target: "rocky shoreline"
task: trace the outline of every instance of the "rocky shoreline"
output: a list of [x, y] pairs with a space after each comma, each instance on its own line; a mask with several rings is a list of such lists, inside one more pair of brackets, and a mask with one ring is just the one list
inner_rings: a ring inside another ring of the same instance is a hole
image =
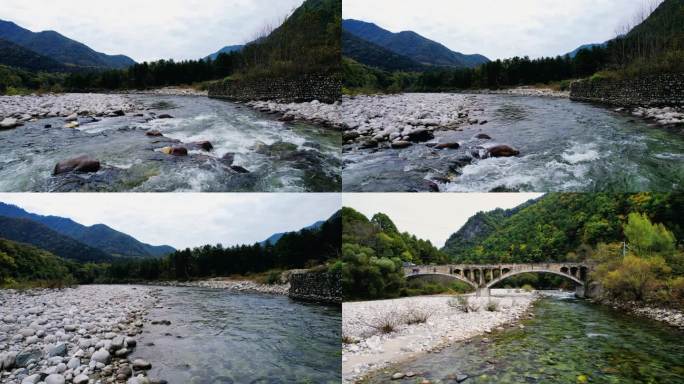
[[475, 91], [475, 93], [492, 94], [498, 94], [520, 96], [549, 97], [562, 98], [570, 98], [570, 91], [558, 91], [548, 88], [540, 88], [525, 86], [520, 87], [506, 89], [496, 90], [487, 90]]
[[632, 302], [621, 302], [605, 299], [592, 300], [599, 304], [610, 306], [614, 309], [622, 311], [641, 317], [645, 317], [662, 322], [676, 328], [684, 329], [684, 312], [676, 309], [649, 306], [642, 303]]
[[253, 109], [264, 113], [280, 115], [279, 120], [284, 122], [303, 121], [316, 125], [328, 127], [339, 130], [343, 127], [340, 113], [341, 111], [341, 104], [339, 101], [332, 104], [322, 103], [316, 100], [310, 102], [294, 103], [280, 103], [273, 101], [251, 101], [244, 104]]
[[272, 285], [260, 284], [256, 282], [248, 280], [236, 280], [221, 278], [214, 278], [214, 279], [195, 281], [184, 282], [176, 281], [163, 282], [153, 283], [153, 285], [160, 286], [185, 287], [207, 288], [214, 289], [221, 289], [238, 292], [249, 293], [257, 293], [287, 296], [290, 288], [290, 283], [282, 284], [276, 284]]
[[9, 384], [62, 384], [111, 383], [144, 384], [165, 383], [165, 380], [148, 378], [146, 373], [151, 367], [151, 363], [140, 359], [131, 360], [127, 357], [137, 345], [136, 338], [142, 331], [148, 310], [156, 305], [159, 291], [153, 288], [124, 286], [103, 286], [97, 285], [63, 289], [6, 290], [0, 291], [3, 312], [0, 321], [0, 381]]
[[[469, 304], [476, 310], [466, 313], [455, 307], [455, 298], [451, 296], [438, 296], [407, 298], [402, 299], [347, 303], [343, 303], [343, 383], [355, 383], [369, 373], [425, 353], [437, 351], [451, 344], [510, 326], [517, 326], [516, 323], [523, 318], [537, 298], [534, 294], [494, 291], [502, 297], [482, 298], [469, 296]], [[492, 301], [496, 302], [496, 311], [489, 311], [486, 308]], [[397, 372], [397, 376], [405, 377], [405, 373]]]
[[140, 95], [147, 95], [170, 96], [187, 96], [208, 97], [208, 91], [204, 90], [204, 91], [189, 87], [164, 87], [162, 88], [158, 88], [146, 90], [135, 90], [124, 92], [125, 94]]

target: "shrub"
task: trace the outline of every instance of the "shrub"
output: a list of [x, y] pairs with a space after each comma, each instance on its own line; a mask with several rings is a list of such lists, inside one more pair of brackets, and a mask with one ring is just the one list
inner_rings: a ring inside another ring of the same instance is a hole
[[534, 291], [534, 287], [528, 284], [526, 284], [521, 287], [523, 291], [529, 293], [533, 291]]
[[342, 337], [342, 343], [345, 344], [349, 345], [350, 344], [354, 344], [358, 343], [358, 341], [350, 336], [344, 335]]
[[499, 310], [499, 305], [497, 301], [494, 301], [490, 299], [486, 306], [486, 310], [490, 312], [495, 312]]
[[408, 325], [422, 324], [427, 322], [431, 315], [427, 310], [423, 310], [414, 308], [408, 310], [404, 317], [404, 323]]
[[479, 306], [475, 302], [471, 301], [469, 297], [465, 296], [458, 296], [449, 300], [448, 303], [449, 306], [465, 313], [476, 312], [480, 310]]
[[366, 325], [373, 329], [377, 332], [383, 334], [389, 334], [394, 332], [402, 321], [400, 316], [395, 312], [389, 312], [375, 319], [370, 323]]

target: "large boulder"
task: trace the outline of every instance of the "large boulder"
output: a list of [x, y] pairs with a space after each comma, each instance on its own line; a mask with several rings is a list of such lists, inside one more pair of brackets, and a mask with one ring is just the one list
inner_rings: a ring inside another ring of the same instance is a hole
[[161, 149], [161, 152], [167, 154], [167, 155], [180, 156], [187, 156], [188, 152], [187, 148], [178, 146], [173, 146], [175, 147], [165, 147]]
[[512, 157], [520, 155], [520, 151], [511, 147], [507, 145], [498, 145], [488, 149], [488, 153], [490, 157]]
[[4, 353], [0, 354], [0, 372], [4, 370], [9, 370], [14, 367], [17, 354], [14, 352], [6, 352], [8, 353]]
[[100, 162], [88, 156], [84, 155], [75, 158], [63, 161], [57, 164], [54, 169], [53, 175], [57, 175], [71, 172], [92, 173], [100, 171], [101, 166]]
[[42, 352], [39, 350], [31, 350], [27, 351], [23, 351], [17, 354], [15, 361], [15, 366], [21, 368], [25, 367], [32, 361], [39, 361], [42, 357]]
[[23, 124], [19, 123], [17, 119], [11, 118], [6, 118], [1, 121], [0, 122], [0, 129], [10, 129], [21, 125]]
[[409, 141], [414, 142], [425, 142], [434, 139], [434, 136], [433, 132], [427, 129], [416, 129], [408, 134], [408, 137]]

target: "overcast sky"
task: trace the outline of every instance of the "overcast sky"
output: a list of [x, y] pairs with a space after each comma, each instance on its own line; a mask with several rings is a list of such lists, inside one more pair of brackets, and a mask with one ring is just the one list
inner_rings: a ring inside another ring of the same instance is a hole
[[67, 217], [87, 226], [102, 223], [132, 236], [141, 241], [155, 245], [167, 244], [179, 248], [221, 243], [225, 245], [250, 244], [264, 240], [274, 233], [297, 230], [330, 217], [342, 207], [340, 194], [159, 194], [121, 194], [0, 194], [0, 202], [16, 205], [32, 213]]
[[65, 36], [83, 43], [98, 51], [110, 54], [124, 54], [138, 61], [164, 59], [196, 59], [204, 57], [228, 45], [243, 44], [253, 40], [265, 25], [279, 25], [283, 18], [304, 1], [302, 0], [119, 0], [114, 1], [68, 0], [51, 1], [41, 0], [2, 0], [2, 11], [0, 19], [12, 21], [23, 27], [33, 31], [54, 30]]
[[527, 55], [531, 57], [554, 56], [567, 53], [584, 44], [604, 42], [616, 36], [616, 29], [628, 21], [633, 20], [633, 16], [647, 4], [654, 2], [659, 3], [663, 0], [423, 0], [419, 1], [393, 0], [343, 0], [343, 17], [372, 22], [393, 32], [412, 30], [428, 38], [443, 44], [452, 50], [468, 54], [478, 53], [493, 59]]
[[490, 211], [498, 208], [511, 209], [529, 200], [542, 196], [542, 194], [518, 193], [472, 193], [468, 194], [450, 193], [444, 194], [344, 194], [343, 199], [344, 206], [353, 208], [370, 218], [375, 214], [380, 212], [388, 215], [401, 232], [408, 232], [415, 235], [419, 238], [431, 241], [433, 245], [441, 248], [449, 237], [463, 226], [470, 217], [481, 211]]

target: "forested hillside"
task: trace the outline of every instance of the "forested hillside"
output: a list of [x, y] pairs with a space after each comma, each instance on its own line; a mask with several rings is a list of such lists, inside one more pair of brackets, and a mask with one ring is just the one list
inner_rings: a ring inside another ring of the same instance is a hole
[[342, 52], [344, 57], [352, 59], [360, 63], [373, 67], [388, 71], [421, 71], [426, 69], [425, 66], [405, 56], [395, 53], [370, 42], [357, 37], [346, 31], [342, 31]]
[[342, 208], [342, 258], [336, 267], [341, 270], [343, 291], [346, 299], [371, 299], [393, 297], [424, 292], [422, 287], [408, 287], [403, 274], [403, 263], [428, 264], [439, 264], [448, 262], [448, 257], [437, 249], [428, 241], [419, 239], [408, 233], [401, 233], [389, 217], [382, 213], [375, 214], [370, 220], [362, 214], [351, 208]]
[[276, 243], [245, 245], [226, 247], [219, 245], [208, 245], [192, 249], [179, 250], [162, 259], [146, 260], [127, 260], [114, 263], [105, 278], [115, 282], [128, 281], [175, 279], [181, 280], [234, 275], [246, 275], [273, 270], [295, 269], [318, 266], [340, 257], [342, 217], [338, 212], [318, 227], [284, 234]]
[[112, 256], [98, 249], [93, 248], [85, 244], [56, 232], [44, 225], [27, 219], [12, 218], [0, 216], [0, 237], [17, 242], [30, 244], [50, 252], [60, 257], [81, 262], [107, 262], [112, 260]]
[[450, 238], [443, 250], [456, 262], [472, 263], [509, 262], [521, 263], [534, 262], [576, 260], [587, 256], [587, 253], [599, 243], [621, 242], [625, 240], [623, 228], [630, 213], [645, 213], [652, 222], [664, 224], [679, 239], [684, 239], [684, 221], [679, 213], [684, 211], [684, 194], [643, 194], [627, 195], [605, 194], [560, 194], [556, 193], [546, 195], [537, 202], [522, 209], [506, 218], [501, 211], [477, 214], [478, 219], [492, 224], [472, 233], [468, 228], [472, 221]]
[[61, 72], [66, 72], [70, 70], [68, 67], [48, 57], [36, 53], [4, 39], [0, 38], [0, 64], [11, 67], [15, 67], [27, 70], [34, 71]]

